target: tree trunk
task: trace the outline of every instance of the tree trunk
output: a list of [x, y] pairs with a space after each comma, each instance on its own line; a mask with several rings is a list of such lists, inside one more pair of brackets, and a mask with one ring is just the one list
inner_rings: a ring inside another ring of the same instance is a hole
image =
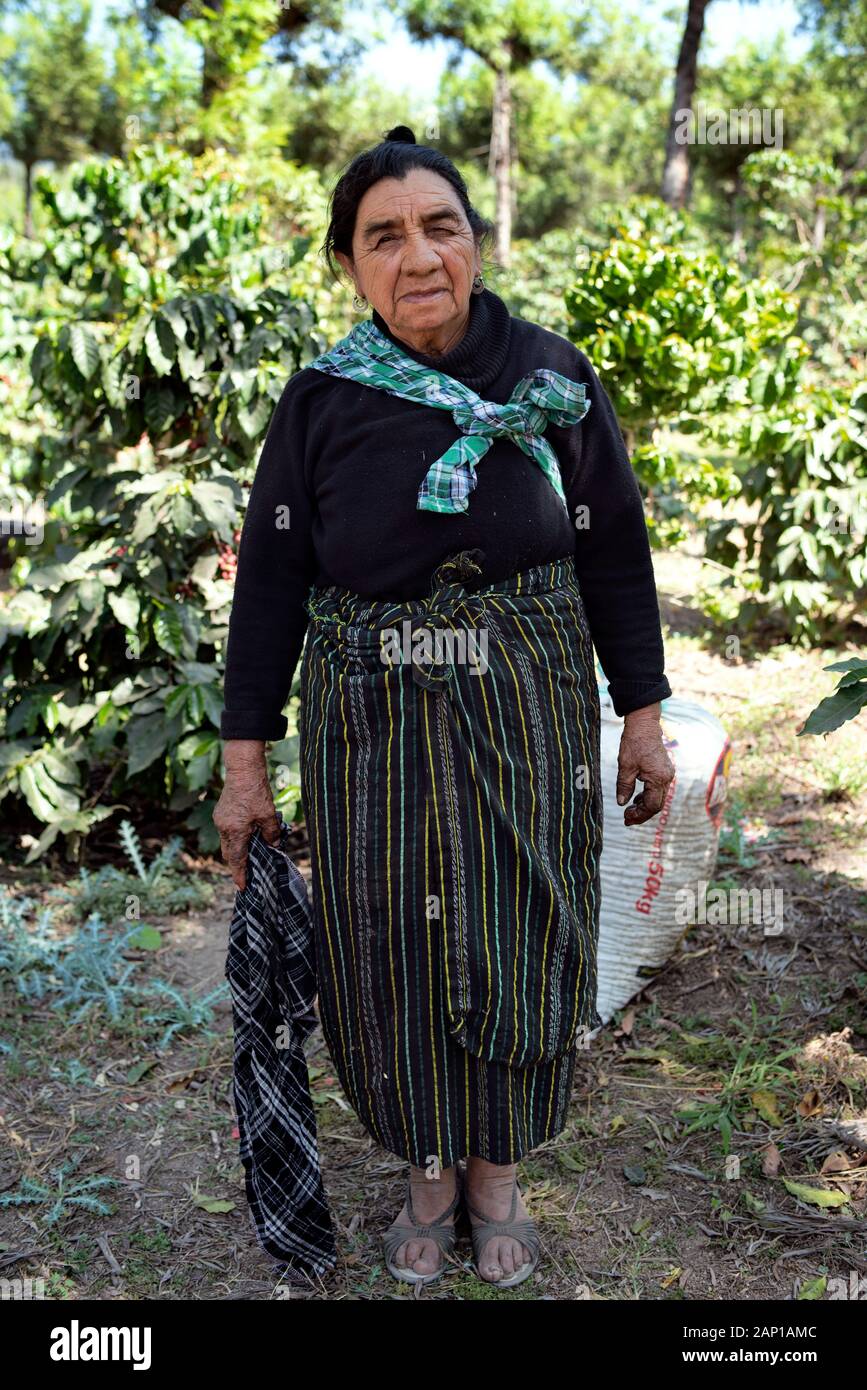
[[509, 67], [507, 63], [495, 70], [495, 85], [489, 167], [495, 182], [495, 218], [494, 257], [499, 266], [509, 266], [510, 258], [512, 214], [511, 199], [511, 155], [510, 136], [511, 114], [511, 87]]
[[[824, 246], [826, 231], [826, 224], [827, 210], [825, 204], [818, 204], [817, 208], [816, 219], [813, 231], [812, 241], [814, 251], [821, 252]], [[823, 194], [826, 190], [820, 189], [818, 194]]]
[[[216, 52], [205, 42], [203, 46], [201, 87], [200, 98], [201, 104], [205, 111], [209, 109], [215, 96], [227, 86], [227, 75]], [[207, 8], [217, 16], [223, 11], [223, 0], [207, 0]]]
[[207, 46], [203, 52], [201, 92], [200, 98], [202, 107], [206, 110], [210, 108], [215, 96], [225, 89], [227, 82], [226, 75], [216, 55]]
[[32, 182], [33, 164], [25, 161], [24, 168], [24, 237], [32, 240], [34, 236], [34, 228], [32, 214]]
[[689, 145], [677, 141], [677, 131], [683, 118], [679, 119], [677, 114], [691, 110], [696, 84], [697, 62], [708, 0], [689, 0], [687, 18], [677, 62], [673, 100], [669, 121], [661, 195], [663, 200], [673, 208], [682, 208], [686, 205], [689, 189]]

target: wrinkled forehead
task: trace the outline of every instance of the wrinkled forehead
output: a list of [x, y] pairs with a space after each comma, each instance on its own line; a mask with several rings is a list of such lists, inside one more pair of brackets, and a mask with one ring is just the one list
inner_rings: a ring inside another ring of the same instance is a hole
[[459, 199], [450, 184], [438, 175], [425, 170], [413, 170], [405, 179], [385, 178], [379, 180], [367, 190], [360, 202], [356, 216], [355, 234], [364, 243], [383, 230], [393, 227], [421, 227], [431, 222], [450, 221], [457, 227], [467, 227], [468, 223]]

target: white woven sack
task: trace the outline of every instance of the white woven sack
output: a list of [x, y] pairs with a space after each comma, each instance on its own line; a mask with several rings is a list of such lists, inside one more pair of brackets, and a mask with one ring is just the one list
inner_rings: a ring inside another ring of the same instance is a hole
[[716, 857], [731, 756], [731, 744], [721, 723], [697, 703], [672, 697], [661, 702], [663, 740], [677, 771], [661, 813], [639, 826], [624, 826], [624, 808], [616, 803], [617, 758], [624, 719], [615, 715], [610, 696], [601, 688], [601, 757], [604, 810], [597, 1007], [606, 1024], [617, 1009], [622, 1008], [670, 958], [688, 927], [677, 921], [678, 891], [712, 880]]

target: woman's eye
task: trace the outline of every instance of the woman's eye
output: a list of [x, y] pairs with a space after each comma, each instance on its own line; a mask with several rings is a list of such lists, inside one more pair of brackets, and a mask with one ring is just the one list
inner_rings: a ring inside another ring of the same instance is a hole
[[[430, 229], [433, 234], [440, 235], [438, 234], [452, 235], [455, 229], [449, 226], [443, 226], [441, 227], [434, 227]], [[396, 239], [393, 234], [385, 234], [380, 237], [376, 243], [376, 247], [379, 248], [387, 243]]]

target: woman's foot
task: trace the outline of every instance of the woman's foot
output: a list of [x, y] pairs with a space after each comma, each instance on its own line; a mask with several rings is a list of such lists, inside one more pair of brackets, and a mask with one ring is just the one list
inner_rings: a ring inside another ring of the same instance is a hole
[[[510, 1217], [516, 1182], [516, 1165], [500, 1166], [472, 1156], [467, 1159], [465, 1192], [469, 1202], [492, 1222], [506, 1222]], [[509, 1278], [532, 1259], [532, 1252], [522, 1241], [510, 1236], [493, 1236], [483, 1244], [477, 1264], [478, 1271], [482, 1278], [494, 1284]], [[530, 1217], [519, 1191], [515, 1211], [515, 1219]], [[468, 1212], [471, 1225], [476, 1226], [481, 1223]]]
[[[408, 1223], [412, 1220], [421, 1225], [439, 1222], [455, 1197], [456, 1187], [456, 1166], [442, 1171], [438, 1179], [429, 1177], [425, 1169], [411, 1167], [410, 1182], [413, 1212], [409, 1212], [409, 1202], [405, 1203], [396, 1221]], [[431, 1238], [416, 1238], [404, 1242], [397, 1251], [393, 1260], [396, 1266], [420, 1275], [433, 1274], [442, 1267], [444, 1259], [442, 1248]], [[445, 1228], [454, 1226], [454, 1212], [440, 1223]]]

